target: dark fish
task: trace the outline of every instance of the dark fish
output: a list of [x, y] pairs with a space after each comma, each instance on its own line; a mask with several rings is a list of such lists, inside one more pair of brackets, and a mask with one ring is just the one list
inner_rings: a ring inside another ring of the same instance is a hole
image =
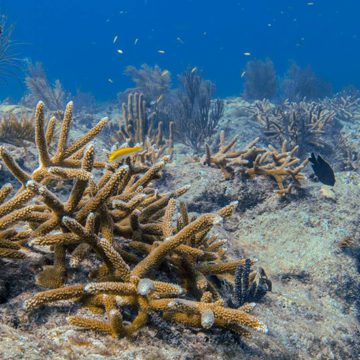
[[335, 182], [335, 177], [334, 172], [330, 165], [319, 155], [315, 157], [314, 153], [311, 153], [311, 158], [310, 156], [309, 160], [311, 163], [312, 168], [315, 174], [321, 183], [331, 186], [334, 186]]

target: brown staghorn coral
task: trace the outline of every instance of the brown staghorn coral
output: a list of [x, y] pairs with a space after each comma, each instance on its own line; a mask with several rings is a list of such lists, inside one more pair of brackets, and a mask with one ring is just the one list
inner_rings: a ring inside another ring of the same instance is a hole
[[[72, 117], [73, 103], [69, 102], [64, 113], [64, 117], [62, 123], [56, 150], [53, 155], [50, 154], [49, 147], [53, 133], [53, 121], [50, 120], [45, 129], [45, 124], [44, 103], [39, 102], [36, 108], [35, 117], [35, 139], [38, 152], [39, 167], [30, 175], [21, 169], [13, 160], [4, 147], [0, 147], [0, 156], [8, 168], [21, 183], [25, 187], [26, 182], [32, 179], [39, 182], [46, 182], [55, 177], [50, 174], [50, 168], [58, 166], [70, 169], [81, 167], [81, 160], [78, 159], [78, 155], [82, 155], [86, 146], [102, 129], [108, 121], [107, 118], [103, 118], [100, 122], [87, 133], [68, 146], [69, 133]], [[104, 164], [98, 163], [94, 165], [103, 168]]]
[[266, 148], [257, 147], [256, 145], [260, 138], [255, 139], [242, 150], [232, 150], [237, 141], [236, 137], [231, 140], [229, 144], [225, 144], [225, 136], [223, 130], [220, 134], [220, 143], [218, 152], [213, 154], [209, 145], [206, 145], [206, 153], [202, 159], [202, 161], [205, 165], [217, 167], [221, 169], [224, 175], [225, 179], [232, 179], [236, 173], [241, 173], [246, 175], [251, 178], [261, 175], [270, 177], [275, 180], [279, 189], [278, 192], [280, 195], [289, 194], [294, 187], [300, 187], [302, 181], [305, 177], [301, 172], [309, 162], [308, 159], [301, 162], [295, 155], [298, 150], [298, 146], [293, 147], [289, 152], [287, 149], [287, 141], [282, 142], [281, 150], [276, 149], [270, 145]]
[[133, 146], [141, 143], [145, 151], [132, 156], [134, 167], [142, 167], [146, 164], [153, 164], [165, 155], [172, 156], [174, 143], [174, 123], [170, 122], [167, 131], [169, 135], [166, 140], [162, 121], [155, 122], [156, 114], [155, 112], [149, 114], [146, 108], [146, 104], [143, 93], [129, 93], [127, 104], [122, 103], [122, 118], [119, 124], [119, 132], [113, 128], [113, 141], [121, 144], [125, 142], [129, 146]]
[[[183, 202], [178, 206], [176, 199], [187, 191], [189, 187], [184, 187], [169, 193], [162, 193], [155, 189], [153, 183], [165, 166], [164, 160], [157, 162], [144, 172], [134, 172], [130, 166], [111, 166], [96, 162], [94, 146], [86, 144], [93, 132], [69, 145], [67, 141], [70, 127], [72, 105], [67, 105], [56, 151], [52, 156], [48, 153], [43, 113], [43, 104], [39, 103], [36, 113], [36, 142], [41, 166], [31, 174], [25, 173], [2, 147], [1, 154], [5, 163], [24, 186], [12, 199], [4, 201], [11, 189], [6, 185], [0, 192], [0, 218], [1, 240], [7, 240], [7, 236], [22, 237], [21, 244], [34, 251], [52, 252], [54, 265], [46, 265], [37, 276], [37, 284], [52, 289], [37, 293], [25, 303], [25, 308], [29, 311], [45, 304], [61, 301], [77, 301], [85, 308], [97, 314], [105, 314], [103, 319], [75, 315], [68, 318], [69, 323], [75, 326], [107, 333], [115, 337], [129, 336], [147, 323], [152, 312], [157, 312], [167, 320], [207, 329], [214, 326], [223, 327], [244, 335], [253, 330], [266, 332], [266, 326], [242, 308], [236, 309], [227, 308], [215, 279], [225, 274], [233, 279], [237, 267], [245, 265], [245, 259], [229, 259], [224, 248], [225, 242], [212, 234], [213, 227], [232, 214], [237, 204], [232, 203], [213, 214], [206, 214], [190, 217]], [[69, 279], [68, 272], [83, 271], [82, 260], [91, 261], [95, 255], [96, 260], [88, 274], [90, 282], [86, 284], [71, 284], [63, 286]], [[49, 180], [56, 183], [66, 179], [74, 182], [66, 201], [50, 185]], [[92, 171], [96, 165], [100, 171], [96, 177]]]
[[16, 219], [15, 209], [17, 208], [16, 201], [10, 206], [6, 208], [6, 203], [5, 201], [13, 189], [11, 184], [4, 184], [0, 189], [0, 243], [0, 258], [21, 259], [25, 257], [24, 253], [20, 251], [22, 247], [19, 242], [18, 231], [15, 229], [11, 228], [12, 222], [8, 220]]

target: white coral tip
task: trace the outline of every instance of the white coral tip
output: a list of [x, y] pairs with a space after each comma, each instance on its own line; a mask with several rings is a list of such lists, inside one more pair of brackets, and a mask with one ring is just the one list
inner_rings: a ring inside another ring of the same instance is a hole
[[263, 323], [260, 321], [259, 320], [259, 325], [256, 330], [265, 334], [267, 334], [269, 331], [268, 327]]
[[211, 328], [215, 321], [215, 316], [212, 310], [211, 309], [207, 309], [202, 312], [201, 313], [201, 324], [203, 328], [207, 329]]
[[154, 284], [152, 280], [147, 278], [140, 280], [137, 287], [137, 291], [139, 295], [144, 295], [142, 296], [148, 295], [153, 288], [154, 288]]
[[216, 215], [213, 220], [213, 222], [212, 220], [213, 225], [219, 224], [223, 222], [223, 218], [219, 215]]
[[121, 170], [125, 170], [128, 171], [129, 170], [129, 166], [125, 164], [121, 166], [120, 166], [116, 173], [122, 172], [121, 171]]
[[91, 284], [87, 284], [84, 288], [84, 292], [87, 293], [92, 293], [94, 291], [94, 287], [93, 284], [89, 283]]
[[28, 180], [26, 183], [26, 187], [31, 187], [35, 185], [35, 181], [33, 180]]

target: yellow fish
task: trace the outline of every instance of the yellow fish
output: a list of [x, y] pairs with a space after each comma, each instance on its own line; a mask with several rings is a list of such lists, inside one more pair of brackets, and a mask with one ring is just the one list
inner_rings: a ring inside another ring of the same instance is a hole
[[108, 160], [111, 162], [116, 161], [114, 160], [120, 159], [132, 154], [140, 151], [144, 149], [140, 146], [135, 146], [133, 147], [126, 147], [120, 148], [112, 152], [108, 155]]

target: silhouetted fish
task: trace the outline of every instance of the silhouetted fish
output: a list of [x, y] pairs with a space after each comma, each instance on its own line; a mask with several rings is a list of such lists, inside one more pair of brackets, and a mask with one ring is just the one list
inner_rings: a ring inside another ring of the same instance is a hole
[[334, 186], [335, 182], [335, 177], [334, 172], [330, 165], [319, 155], [315, 157], [314, 153], [311, 153], [311, 157], [309, 159], [310, 162], [314, 172], [320, 182], [327, 185]]

